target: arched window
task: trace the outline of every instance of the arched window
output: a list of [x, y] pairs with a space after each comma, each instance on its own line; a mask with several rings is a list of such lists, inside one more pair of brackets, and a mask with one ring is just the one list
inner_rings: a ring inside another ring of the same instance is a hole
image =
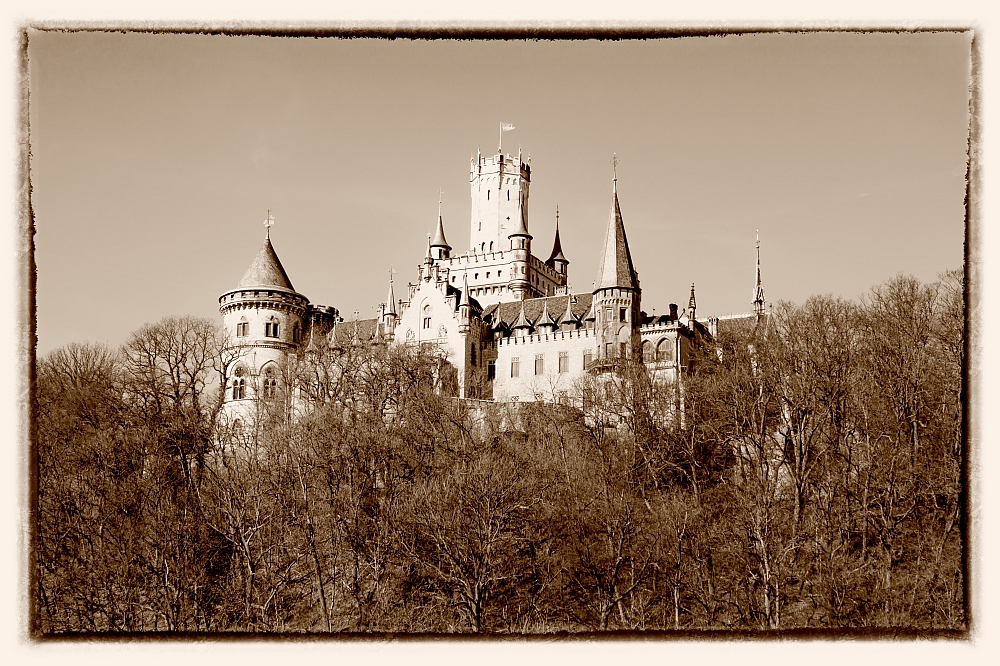
[[674, 347], [671, 340], [667, 339], [664, 339], [659, 342], [657, 346], [656, 359], [660, 361], [670, 361], [674, 360]]
[[301, 331], [300, 327], [297, 322], [293, 327], [292, 338], [293, 336], [293, 342], [297, 343], [300, 342], [301, 336]]
[[273, 367], [269, 366], [265, 371], [262, 386], [262, 396], [266, 399], [272, 399], [276, 397], [277, 393], [277, 379]]
[[493, 246], [494, 244], [492, 240], [489, 245], [489, 248], [490, 252], [493, 252]]
[[431, 307], [429, 304], [424, 306], [422, 311], [423, 319], [422, 327], [425, 329], [431, 329]]
[[481, 252], [485, 252], [485, 243], [484, 241], [481, 245]]
[[236, 328], [236, 333], [237, 337], [247, 337], [249, 334], [249, 323], [244, 316], [237, 325]]
[[237, 400], [246, 398], [246, 386], [245, 371], [243, 367], [238, 367], [235, 372], [235, 376], [232, 385], [232, 399]]
[[656, 357], [655, 348], [650, 341], [644, 341], [642, 345], [643, 355], [643, 361], [646, 363], [650, 363], [654, 362]]
[[272, 318], [265, 323], [265, 336], [275, 338], [279, 337], [279, 321], [274, 317], [270, 317]]

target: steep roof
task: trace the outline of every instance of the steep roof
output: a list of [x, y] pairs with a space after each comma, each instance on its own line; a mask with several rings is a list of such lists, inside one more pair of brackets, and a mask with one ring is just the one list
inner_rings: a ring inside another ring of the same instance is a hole
[[349, 346], [354, 343], [365, 343], [374, 340], [379, 331], [379, 320], [375, 318], [370, 319], [362, 319], [354, 321], [341, 321], [337, 323], [332, 332], [332, 346], [337, 347]]
[[562, 251], [560, 239], [558, 217], [558, 212], [557, 214], [554, 243], [552, 251], [550, 256], [546, 263], [550, 264], [555, 261], [561, 261], [567, 263], [569, 263]]
[[621, 288], [638, 289], [639, 285], [637, 276], [631, 258], [615, 186], [612, 205], [604, 247], [602, 253], [596, 289], [617, 287]]
[[295, 291], [268, 238], [239, 283], [237, 287], [275, 287]]
[[[498, 328], [502, 322], [509, 330], [517, 323], [523, 305], [526, 320], [533, 323], [538, 321], [546, 309], [554, 321], [558, 319], [557, 323], [561, 325], [566, 319], [568, 309], [577, 320], [582, 319], [590, 310], [593, 296], [590, 292], [568, 296], [554, 296], [505, 302], [489, 305], [483, 311], [483, 319], [489, 318], [492, 328]], [[571, 298], [576, 298], [576, 302], [566, 303]], [[550, 313], [560, 313], [558, 317]]]
[[443, 220], [439, 212], [439, 217], [435, 234], [433, 240], [430, 244], [431, 247], [444, 247], [450, 250], [451, 246], [446, 241], [443, 228]]

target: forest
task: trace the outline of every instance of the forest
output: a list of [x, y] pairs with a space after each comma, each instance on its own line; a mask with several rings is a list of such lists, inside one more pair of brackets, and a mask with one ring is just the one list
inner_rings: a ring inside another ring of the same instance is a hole
[[37, 359], [33, 420], [32, 633], [37, 636], [163, 632], [262, 632], [352, 635], [453, 633], [532, 634], [635, 632], [778, 633], [794, 630], [964, 632], [967, 628], [964, 411], [965, 303], [962, 271], [950, 271], [929, 284], [900, 274], [855, 301], [818, 295], [801, 304], [779, 303], [768, 316], [722, 331], [698, 350], [680, 387], [660, 385], [640, 363], [627, 363], [579, 388], [588, 398], [582, 408], [546, 403], [505, 404], [457, 400], [439, 389], [442, 360], [431, 351], [399, 345], [317, 349], [286, 370], [308, 399], [311, 408], [290, 418], [288, 395], [259, 401], [257, 423], [227, 424], [218, 416], [232, 349], [216, 322], [178, 316], [143, 326], [118, 349], [91, 343], [70, 344]]

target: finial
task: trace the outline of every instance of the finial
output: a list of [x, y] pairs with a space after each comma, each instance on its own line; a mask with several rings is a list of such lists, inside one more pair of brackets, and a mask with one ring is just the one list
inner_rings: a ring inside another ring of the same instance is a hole
[[558, 230], [559, 216], [559, 211], [558, 202], [556, 205], [556, 226]]
[[444, 190], [439, 187], [439, 219], [441, 216], [441, 211], [443, 196], [443, 191]]
[[267, 216], [263, 224], [266, 229], [266, 237], [269, 241], [269, 231], [270, 227], [274, 225], [274, 218], [271, 213], [270, 208], [267, 211]]
[[619, 162], [617, 158], [616, 154], [613, 154], [613, 158], [612, 162], [613, 166], [613, 189], [616, 193], [617, 177], [617, 166]]

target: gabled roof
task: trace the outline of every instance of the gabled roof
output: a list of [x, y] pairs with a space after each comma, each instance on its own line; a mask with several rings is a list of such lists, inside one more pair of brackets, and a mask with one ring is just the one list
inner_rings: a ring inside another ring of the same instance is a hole
[[615, 186], [612, 205], [604, 247], [602, 254], [596, 287], [597, 290], [616, 287], [634, 289], [639, 289], [638, 279], [631, 258]]
[[268, 238], [239, 283], [237, 287], [274, 287], [294, 291], [293, 287]]

